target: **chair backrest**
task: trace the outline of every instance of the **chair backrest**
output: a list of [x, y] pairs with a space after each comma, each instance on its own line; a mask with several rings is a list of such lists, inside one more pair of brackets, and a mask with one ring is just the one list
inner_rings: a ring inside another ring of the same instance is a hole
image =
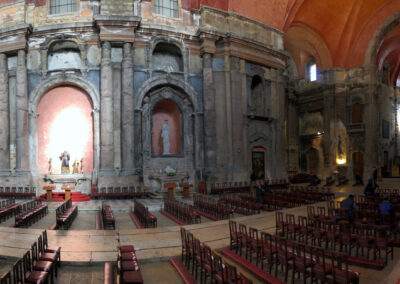
[[237, 270], [235, 266], [230, 265], [226, 263], [225, 264], [225, 271], [224, 275], [225, 275], [224, 283], [233, 284], [237, 284]]
[[9, 271], [5, 273], [0, 277], [0, 284], [12, 284], [11, 271]]
[[38, 261], [38, 251], [37, 242], [34, 242], [32, 245], [31, 249], [32, 253], [32, 261]]
[[31, 271], [32, 271], [32, 263], [30, 251], [29, 249], [23, 256], [23, 271], [25, 276], [26, 272]]
[[14, 263], [13, 268], [13, 272], [14, 284], [21, 283], [23, 283], [23, 273], [24, 275], [23, 266], [23, 259], [19, 259]]
[[229, 220], [229, 224], [230, 234], [232, 237], [232, 234], [237, 233], [237, 223], [235, 221]]
[[240, 274], [240, 283], [243, 284], [252, 284], [253, 282], [251, 280], [241, 273]]

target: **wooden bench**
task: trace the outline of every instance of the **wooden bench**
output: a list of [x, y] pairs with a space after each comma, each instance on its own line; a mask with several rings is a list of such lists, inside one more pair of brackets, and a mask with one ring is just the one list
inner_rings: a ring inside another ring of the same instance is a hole
[[56, 215], [57, 229], [61, 228], [63, 229], [67, 229], [69, 228], [76, 217], [78, 213], [78, 208], [76, 205], [72, 205], [72, 201], [73, 200], [69, 199], [59, 206], [56, 210]]
[[110, 205], [109, 205], [102, 203], [102, 212], [103, 228], [106, 229], [110, 229], [115, 230], [115, 219], [112, 211]]

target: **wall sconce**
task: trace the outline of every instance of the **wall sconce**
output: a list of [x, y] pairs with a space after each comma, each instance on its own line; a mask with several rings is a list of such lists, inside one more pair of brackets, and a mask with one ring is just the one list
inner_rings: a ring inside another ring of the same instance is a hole
[[340, 165], [345, 165], [346, 163], [346, 158], [337, 158], [336, 161], [337, 164]]

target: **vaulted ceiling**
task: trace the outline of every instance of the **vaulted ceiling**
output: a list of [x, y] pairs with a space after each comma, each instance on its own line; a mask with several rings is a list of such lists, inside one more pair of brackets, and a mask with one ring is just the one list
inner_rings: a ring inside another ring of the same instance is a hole
[[[391, 81], [395, 82], [399, 76], [399, 52], [400, 33], [397, 28], [393, 29], [393, 24], [385, 27], [385, 20], [391, 17], [400, 24], [400, 0], [245, 0], [191, 0], [193, 9], [205, 5], [211, 6], [221, 9], [235, 12], [265, 23], [286, 33], [285, 38], [286, 49], [290, 52], [297, 66], [300, 76], [302, 76], [305, 63], [313, 56], [320, 69], [330, 68], [345, 68], [366, 65], [366, 54], [370, 43], [374, 41], [380, 41], [375, 45], [379, 50], [373, 51], [377, 64], [381, 66], [381, 61], [387, 60], [391, 69]], [[393, 17], [397, 13], [398, 17]]]

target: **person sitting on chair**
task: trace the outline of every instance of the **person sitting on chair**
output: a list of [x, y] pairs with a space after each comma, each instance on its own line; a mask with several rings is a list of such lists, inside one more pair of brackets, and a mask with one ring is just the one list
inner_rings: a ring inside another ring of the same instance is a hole
[[393, 220], [394, 214], [394, 209], [390, 201], [389, 200], [389, 195], [387, 194], [384, 195], [384, 199], [379, 205], [379, 210], [378, 208], [379, 213], [389, 213], [390, 215], [390, 220]]
[[354, 201], [354, 195], [350, 194], [349, 196], [340, 203], [340, 207], [346, 209], [347, 209], [348, 214], [348, 218], [347, 218], [350, 223], [352, 223], [353, 217], [353, 211], [358, 208], [357, 207]]

